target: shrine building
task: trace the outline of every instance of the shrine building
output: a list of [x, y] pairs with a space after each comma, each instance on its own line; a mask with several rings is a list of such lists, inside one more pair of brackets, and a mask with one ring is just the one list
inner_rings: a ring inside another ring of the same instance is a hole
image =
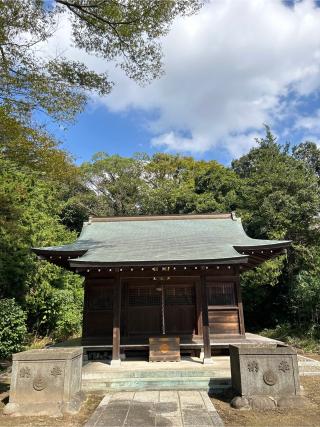
[[131, 350], [148, 349], [150, 337], [178, 337], [181, 351], [203, 348], [204, 352], [204, 363], [210, 360], [213, 346], [225, 343], [239, 342], [246, 339], [240, 284], [240, 274], [254, 268], [267, 260], [283, 254], [290, 245], [289, 241], [266, 240], [252, 239], [246, 235], [240, 219], [233, 214], [208, 214], [202, 215], [145, 216], [127, 217], [92, 217], [85, 223], [77, 240], [71, 244], [33, 249], [38, 257], [85, 276], [82, 346], [89, 348], [109, 349], [112, 354], [112, 363], [120, 364], [120, 354]]

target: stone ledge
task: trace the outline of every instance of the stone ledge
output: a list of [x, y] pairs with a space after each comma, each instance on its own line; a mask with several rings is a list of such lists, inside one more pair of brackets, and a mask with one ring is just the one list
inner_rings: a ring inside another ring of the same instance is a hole
[[69, 360], [79, 356], [83, 353], [83, 347], [61, 348], [56, 348], [29, 350], [14, 354], [12, 357], [13, 361], [25, 361], [46, 360]]

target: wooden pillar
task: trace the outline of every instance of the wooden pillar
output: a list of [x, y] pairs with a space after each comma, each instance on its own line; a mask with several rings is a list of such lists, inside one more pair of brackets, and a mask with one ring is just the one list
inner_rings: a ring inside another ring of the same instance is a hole
[[112, 354], [112, 358], [111, 365], [120, 365], [120, 327], [121, 305], [121, 279], [120, 274], [118, 271], [113, 287], [113, 339]]
[[241, 290], [240, 279], [240, 273], [239, 266], [236, 271], [237, 271], [236, 287], [237, 299], [238, 306], [239, 312], [239, 324], [240, 334], [244, 336], [245, 338], [245, 327], [244, 320], [243, 307]]
[[88, 307], [89, 303], [88, 298], [88, 281], [86, 276], [85, 275], [84, 282], [84, 297], [83, 308], [82, 327], [82, 337], [81, 341], [82, 345], [84, 345], [88, 342], [86, 342], [87, 337], [87, 333], [88, 313]]
[[211, 355], [210, 334], [209, 322], [208, 309], [208, 301], [207, 296], [206, 279], [205, 270], [202, 269], [200, 279], [201, 277], [201, 296], [202, 318], [202, 322], [203, 326], [202, 328], [203, 332], [204, 354], [203, 363], [206, 364], [212, 363]]

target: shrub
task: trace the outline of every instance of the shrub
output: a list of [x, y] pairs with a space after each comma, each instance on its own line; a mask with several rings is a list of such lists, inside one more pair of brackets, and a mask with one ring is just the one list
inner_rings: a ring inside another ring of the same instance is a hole
[[14, 299], [0, 299], [0, 314], [1, 312], [0, 321], [0, 358], [6, 358], [13, 353], [21, 351], [25, 342], [27, 333], [26, 322], [26, 314], [16, 302]]
[[30, 280], [29, 285], [30, 291], [26, 297], [26, 310], [28, 314], [28, 328], [32, 334], [38, 337], [48, 336], [59, 341], [72, 337], [80, 333], [82, 322], [83, 290], [83, 279], [78, 276], [63, 270], [51, 264], [42, 262], [38, 264], [37, 270]]

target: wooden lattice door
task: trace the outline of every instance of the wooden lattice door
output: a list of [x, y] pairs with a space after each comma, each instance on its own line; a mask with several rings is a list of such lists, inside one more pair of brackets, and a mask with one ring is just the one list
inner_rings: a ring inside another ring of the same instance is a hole
[[192, 335], [196, 333], [196, 303], [195, 288], [193, 284], [182, 284], [172, 285], [170, 284], [164, 288], [165, 314], [165, 328], [166, 334], [187, 335]]
[[161, 292], [158, 291], [156, 285], [149, 284], [143, 285], [129, 284], [127, 290], [127, 315], [126, 319], [127, 323], [126, 328], [128, 335], [143, 335], [148, 336], [161, 334]]

